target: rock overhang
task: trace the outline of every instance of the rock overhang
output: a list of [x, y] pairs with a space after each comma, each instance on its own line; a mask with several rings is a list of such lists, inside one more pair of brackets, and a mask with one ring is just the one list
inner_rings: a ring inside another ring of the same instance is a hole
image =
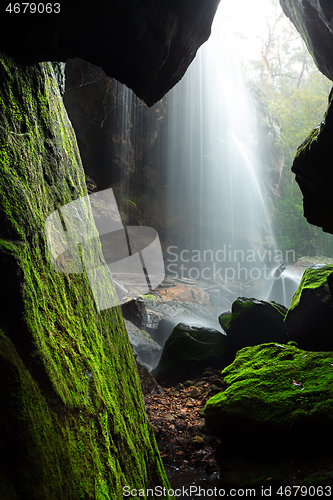
[[61, 3], [52, 5], [60, 5], [60, 11], [40, 14], [6, 12], [2, 17], [0, 36], [0, 48], [20, 63], [30, 65], [45, 61], [65, 61], [70, 58], [79, 57], [103, 69], [107, 75], [114, 78], [127, 85], [149, 106], [159, 101], [182, 77], [195, 56], [198, 49], [209, 37], [213, 19], [220, 0], [174, 0], [167, 2], [160, 0], [123, 0], [123, 2], [100, 0], [92, 4], [87, 0], [78, 1], [72, 0], [65, 4]]

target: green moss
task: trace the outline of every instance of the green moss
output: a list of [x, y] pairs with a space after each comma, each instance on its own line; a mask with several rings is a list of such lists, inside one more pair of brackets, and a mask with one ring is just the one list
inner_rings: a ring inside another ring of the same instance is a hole
[[[240, 454], [253, 453], [277, 454], [289, 451], [293, 447], [303, 450], [324, 449], [332, 445], [332, 441], [330, 429], [332, 425], [333, 383], [333, 354], [302, 351], [291, 345], [265, 344], [245, 349], [239, 351], [234, 362], [223, 370], [222, 374], [229, 387], [209, 400], [205, 407], [205, 414], [208, 426], [214, 435], [218, 435], [227, 450], [231, 443], [223, 431], [230, 426], [229, 431], [232, 436], [232, 429], [237, 433], [233, 446], [238, 442]], [[266, 442], [270, 443], [269, 449]]]
[[[333, 272], [333, 265], [326, 265], [319, 269], [313, 269], [307, 268], [303, 274], [302, 279], [295, 294], [294, 295], [290, 306], [288, 311], [291, 311], [299, 304], [301, 296], [303, 290], [308, 289], [317, 289], [322, 288], [322, 299], [326, 301], [330, 301], [330, 294], [329, 287], [327, 281], [328, 276]], [[318, 294], [320, 293], [318, 289]]]
[[83, 171], [74, 133], [62, 103], [52, 65], [46, 62], [35, 67], [21, 68], [4, 54], [0, 66], [0, 112], [1, 116], [0, 139], [0, 267], [3, 278], [0, 315], [1, 426], [0, 476], [2, 480], [2, 498], [19, 499], [122, 499], [122, 488], [126, 485], [139, 489], [168, 484], [153, 434], [147, 420], [132, 352], [119, 307], [97, 312], [86, 274], [64, 274], [54, 271], [49, 260], [45, 236], [44, 223], [49, 214], [69, 201], [86, 194]]

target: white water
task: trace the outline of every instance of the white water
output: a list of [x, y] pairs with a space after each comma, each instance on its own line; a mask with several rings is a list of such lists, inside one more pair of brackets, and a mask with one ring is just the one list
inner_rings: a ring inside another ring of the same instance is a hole
[[[260, 282], [262, 297], [267, 294], [268, 282], [264, 291], [262, 286], [270, 272], [263, 270], [264, 263], [270, 269], [277, 267], [279, 261], [263, 262], [252, 256], [257, 252], [274, 251], [274, 238], [266, 208], [259, 175], [259, 167], [255, 158], [256, 120], [246, 90], [233, 41], [233, 35], [224, 16], [224, 11], [221, 7], [215, 16], [211, 37], [202, 47], [183, 79], [167, 96], [168, 135], [166, 148], [167, 162], [167, 209], [170, 228], [170, 245], [177, 247], [171, 250], [179, 256], [166, 261], [168, 273], [176, 277], [204, 280], [211, 276], [229, 282], [250, 282], [255, 285]], [[210, 258], [203, 262], [203, 251], [213, 249], [214, 263]], [[226, 248], [232, 253], [219, 251]], [[187, 261], [193, 254], [195, 259]]]

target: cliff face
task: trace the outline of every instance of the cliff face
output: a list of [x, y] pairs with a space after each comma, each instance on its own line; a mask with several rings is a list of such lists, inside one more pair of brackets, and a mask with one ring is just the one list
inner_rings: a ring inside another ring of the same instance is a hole
[[86, 274], [63, 274], [53, 270], [49, 259], [45, 237], [44, 222], [50, 213], [73, 199], [86, 194], [83, 171], [74, 133], [64, 108], [51, 62], [25, 68], [2, 53], [0, 88], [0, 221], [1, 226], [0, 265], [2, 280], [0, 314], [0, 407], [0, 470], [2, 499], [65, 499], [69, 498], [114, 499], [122, 498], [122, 489], [126, 484], [136, 489], [168, 485], [153, 435], [146, 417], [131, 348], [119, 307], [97, 312]]

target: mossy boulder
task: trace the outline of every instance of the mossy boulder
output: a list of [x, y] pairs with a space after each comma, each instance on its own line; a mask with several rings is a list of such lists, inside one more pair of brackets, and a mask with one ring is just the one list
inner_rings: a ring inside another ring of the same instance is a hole
[[179, 382], [183, 382], [189, 379], [200, 375], [207, 366], [218, 368], [225, 366], [225, 348], [226, 336], [216, 330], [204, 328], [196, 328], [181, 323], [176, 326], [166, 342], [158, 366], [153, 370], [153, 374], [158, 382], [166, 386], [175, 385]]
[[329, 282], [333, 276], [333, 265], [326, 265], [319, 269], [313, 269], [307, 268], [304, 273], [298, 288], [293, 298], [285, 319], [286, 326], [290, 340], [297, 342], [299, 348], [308, 350], [329, 351], [333, 350], [333, 305]]
[[139, 489], [168, 484], [152, 430], [147, 420], [134, 359], [119, 307], [97, 311], [86, 273], [66, 274], [54, 270], [49, 257], [44, 226], [46, 218], [62, 205], [87, 194], [83, 170], [73, 129], [65, 111], [52, 65], [48, 62], [24, 68], [4, 54], [0, 54], [0, 268], [2, 280], [0, 295], [0, 495], [2, 500], [118, 499], [123, 497], [123, 485]]
[[258, 345], [264, 343], [271, 342], [288, 343], [288, 337], [284, 321], [284, 317], [287, 311], [285, 307], [274, 302], [267, 302], [253, 298], [239, 297], [232, 305], [232, 311], [229, 313], [224, 313], [219, 317], [219, 321], [223, 329], [227, 334], [228, 356], [229, 362], [233, 361], [237, 351], [245, 347]]
[[220, 457], [242, 457], [264, 460], [300, 454], [309, 455], [330, 450], [333, 444], [332, 426], [333, 422], [332, 406], [333, 402], [333, 353], [316, 353], [303, 351], [290, 344], [285, 346], [272, 343], [242, 349], [237, 354], [235, 361], [222, 371], [222, 375], [228, 386], [226, 390], [209, 399], [204, 409], [204, 414], [209, 431], [221, 440]]

